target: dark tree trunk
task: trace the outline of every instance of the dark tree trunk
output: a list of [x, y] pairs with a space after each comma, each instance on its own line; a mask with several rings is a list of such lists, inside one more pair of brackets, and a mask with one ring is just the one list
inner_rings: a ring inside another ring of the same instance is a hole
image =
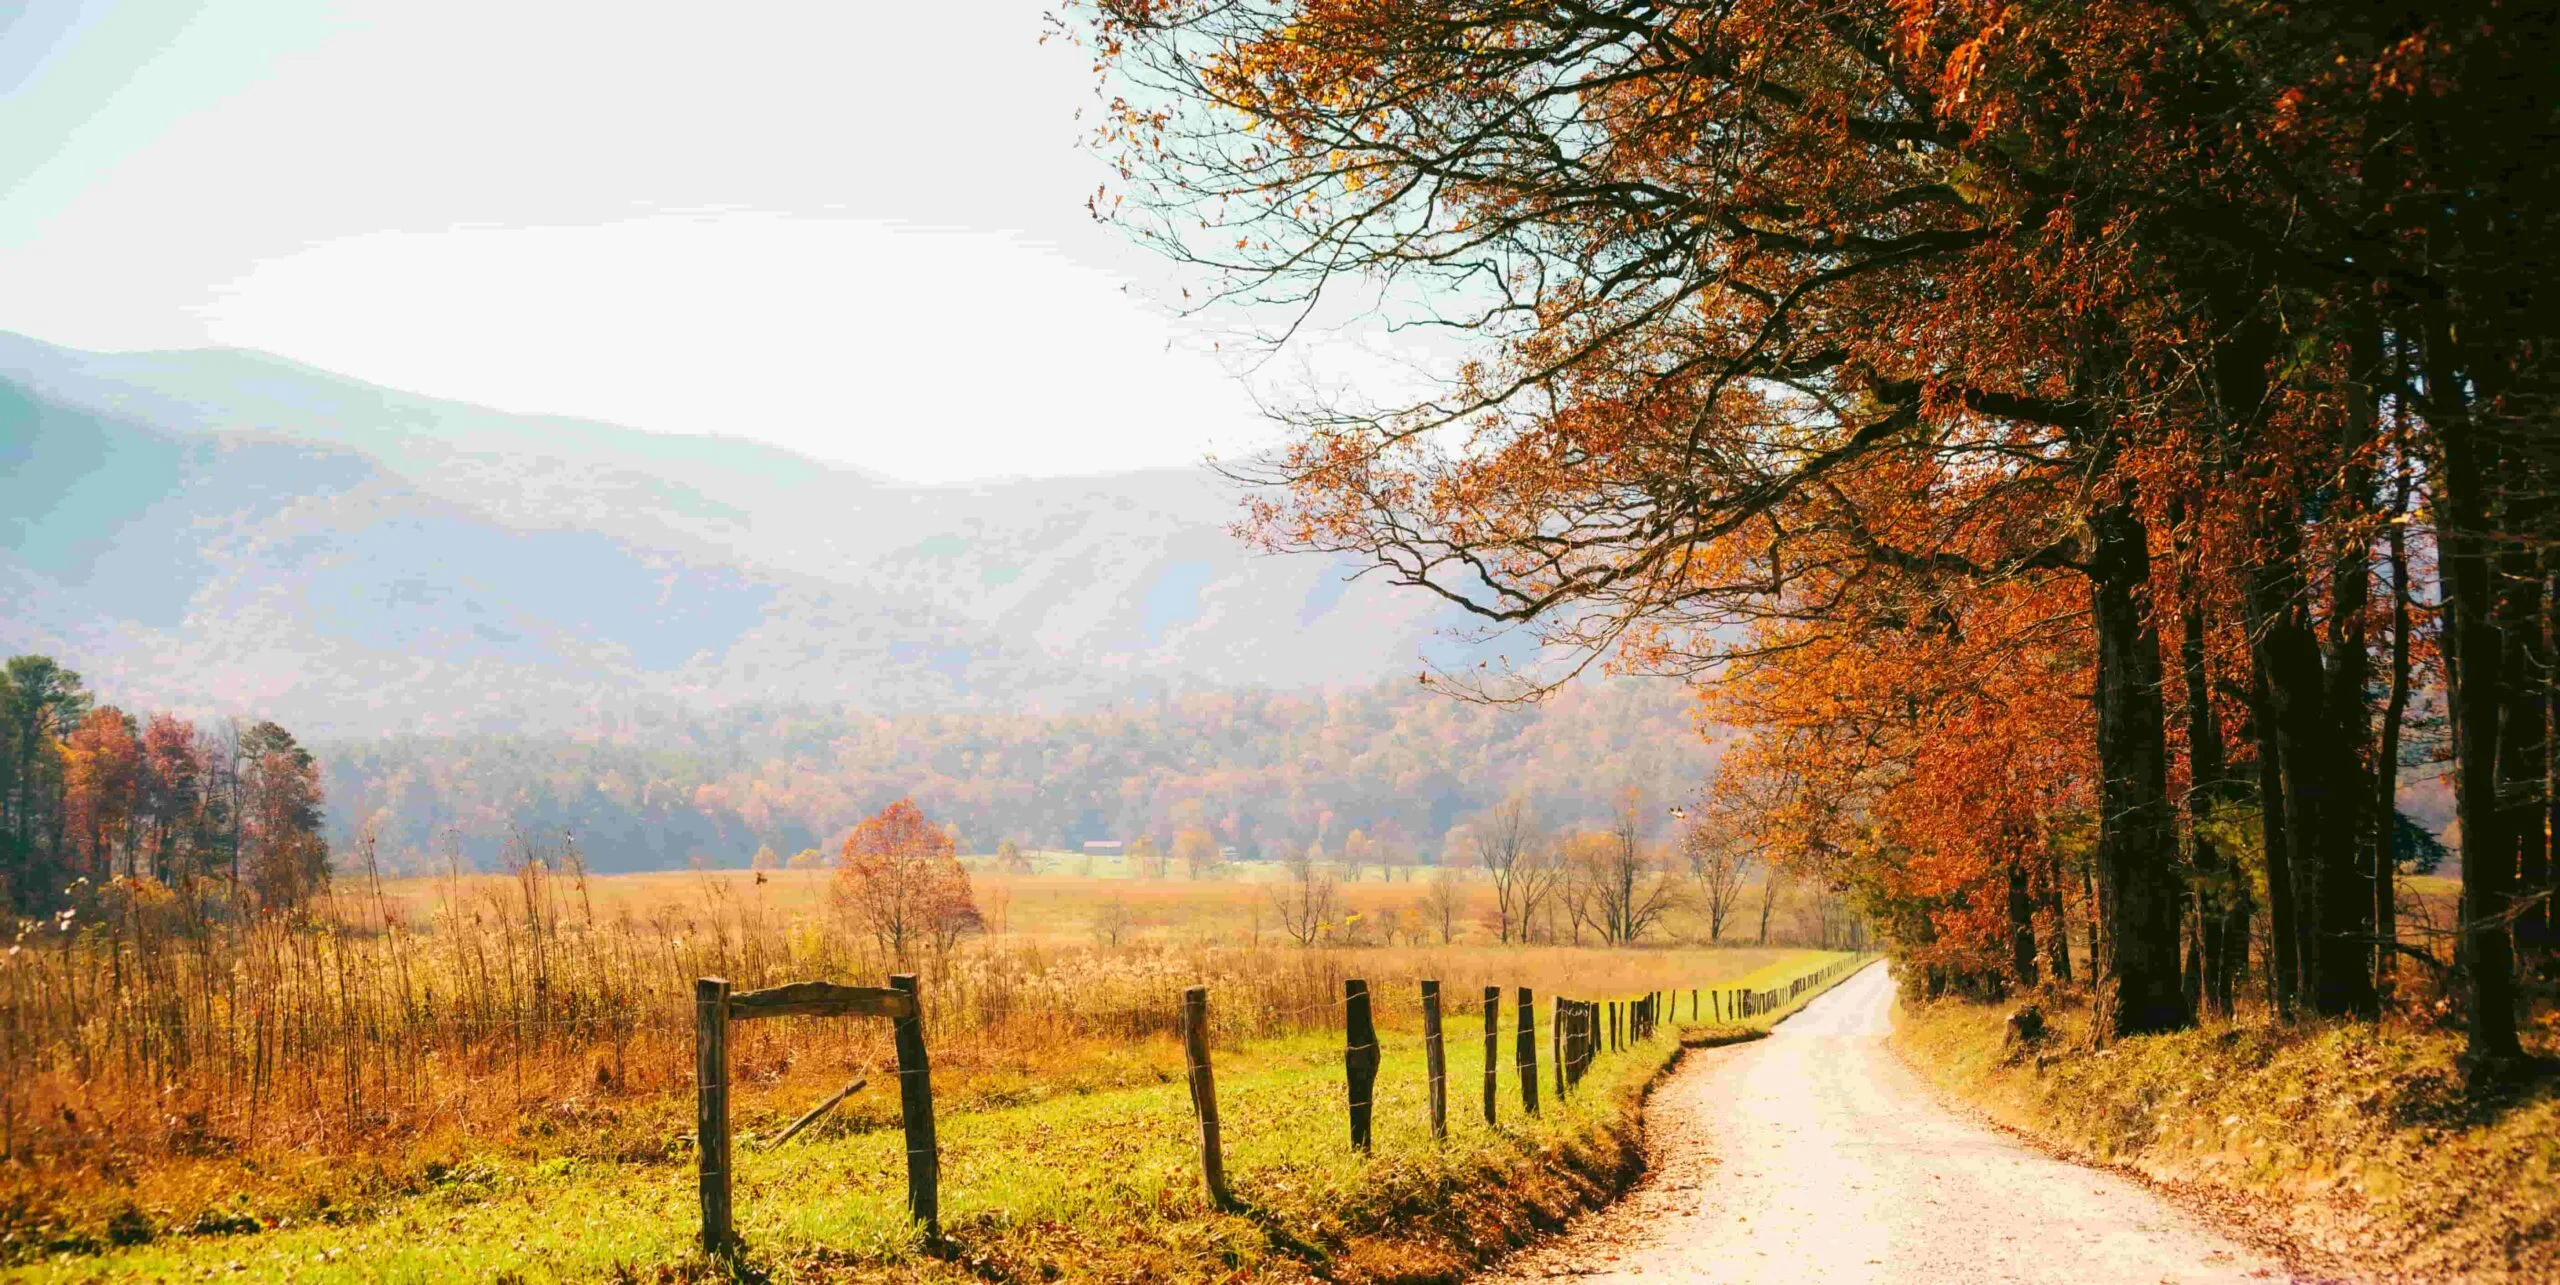
[[2183, 1028], [2193, 1022], [2180, 987], [2180, 910], [2186, 892], [2177, 870], [2176, 835], [2166, 784], [2167, 751], [2160, 651], [2149, 602], [2151, 571], [2147, 527], [2126, 496], [2101, 504], [2091, 515], [2093, 611], [2097, 641], [2097, 759], [2101, 780], [2097, 860], [2116, 990], [2112, 1035], [2131, 1035]]
[[2353, 813], [2341, 804], [2364, 793], [2364, 776], [2329, 709], [2319, 642], [2303, 613], [2290, 605], [2286, 576], [2262, 570], [2258, 576], [2259, 647], [2280, 754], [2299, 967], [2312, 1010], [2328, 1017], [2374, 1012], [2368, 939], [2371, 895], [2359, 868], [2360, 834], [2346, 822]]
[[2330, 550], [2325, 700], [2328, 750], [2322, 759], [2333, 775], [2320, 784], [2331, 811], [2326, 843], [2321, 852], [2323, 1011], [2378, 1015], [2378, 995], [2373, 986], [2374, 925], [2372, 792], [2366, 788], [2374, 725], [2367, 692], [2372, 670], [2367, 623], [2372, 598], [2373, 552], [2369, 521], [2378, 508], [2371, 451], [2379, 419], [2383, 355], [2380, 317], [2369, 305], [2354, 308], [2339, 450], [2341, 486], [2325, 517], [2358, 534]]
[[[2550, 657], [2542, 636], [2544, 608], [2540, 558], [2530, 550], [2514, 549], [2500, 556], [2498, 619], [2504, 668], [2503, 698], [2498, 749], [2499, 801], [2506, 818], [2503, 832], [2514, 845], [2517, 893], [2528, 896], [2546, 880], [2549, 867], [2548, 839], [2544, 829], [2547, 726], [2545, 696]], [[2513, 931], [2516, 947], [2529, 953], [2539, 945], [2541, 923], [2534, 922], [2535, 904], [2519, 909]]]
[[[2065, 873], [2060, 855], [2047, 843], [2042, 845], [2044, 854], [2040, 881], [2044, 912], [2049, 922], [2048, 968], [2055, 981], [2068, 985], [2074, 978], [2068, 929], [2067, 901], [2064, 889]], [[2038, 815], [2039, 837], [2046, 833], [2044, 818]]]
[[2543, 619], [2540, 623], [2545, 664], [2542, 689], [2544, 741], [2543, 815], [2540, 819], [2547, 840], [2538, 870], [2520, 870], [2520, 893], [2528, 897], [2540, 896], [2519, 915], [2516, 934], [2521, 947], [2536, 954], [2548, 953], [2553, 942], [2553, 918], [2549, 895], [2555, 883], [2555, 869], [2560, 867], [2560, 853], [2551, 849], [2560, 843], [2560, 675], [2548, 666], [2560, 665], [2560, 547], [2545, 551], [2542, 571]]
[[2431, 318], [2425, 352], [2430, 416], [2440, 447], [2440, 471], [2436, 489], [2444, 638], [2455, 761], [2456, 811], [2462, 834], [2462, 906], [2457, 946], [2469, 984], [2466, 1057], [2477, 1074], [2492, 1075], [2522, 1059], [2516, 1021], [2513, 955], [2505, 916], [2511, 905], [2515, 874], [2514, 845], [2498, 795], [2498, 729], [2503, 700], [2504, 643], [2496, 623], [2487, 474], [2494, 465], [2465, 401], [2449, 323]]
[[2195, 913], [2191, 905], [2187, 914], [2187, 940], [2182, 985], [2184, 995], [2190, 1011], [2200, 1014], [2204, 1012], [2209, 998], [2202, 938], [2203, 917]]
[[2269, 905], [2269, 948], [2266, 953], [2273, 1001], [2279, 1017], [2289, 1021], [2294, 1014], [2299, 981], [2293, 888], [2288, 855], [2290, 827], [2285, 805], [2281, 750], [2273, 726], [2266, 676], [2253, 653], [2251, 726], [2258, 757], [2258, 790]]
[[[2208, 830], [2213, 805], [2227, 794], [2226, 766], [2220, 728], [2211, 703], [2205, 646], [2204, 606], [2194, 562], [2196, 555], [2188, 527], [2181, 523], [2178, 540], [2181, 627], [2180, 658], [2190, 779], [2187, 807], [2194, 868], [2193, 891], [2196, 944], [2192, 966], [2196, 976], [2188, 988], [2190, 1004], [2228, 1016], [2231, 1002], [2230, 967], [2227, 959], [2233, 906], [2245, 906], [2245, 894]], [[2173, 507], [2173, 520], [2184, 518], [2182, 502]], [[2241, 911], [2240, 932], [2245, 936], [2246, 910]]]
[[2034, 929], [2034, 904], [2030, 895], [2027, 865], [2024, 858], [2015, 858], [2008, 863], [2007, 884], [2007, 910], [2011, 943], [2011, 966], [2015, 982], [2022, 988], [2032, 988], [2038, 983], [2037, 950]]

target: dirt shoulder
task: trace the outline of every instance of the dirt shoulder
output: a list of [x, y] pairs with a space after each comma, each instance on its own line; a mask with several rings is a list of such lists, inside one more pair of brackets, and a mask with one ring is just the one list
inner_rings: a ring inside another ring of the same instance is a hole
[[2459, 1042], [2441, 1033], [2349, 1023], [2286, 1028], [2236, 1025], [2130, 1040], [2093, 1052], [2086, 1043], [2084, 1011], [2046, 1009], [2054, 1033], [2033, 1053], [2004, 1050], [2002, 1025], [2009, 1010], [1949, 1001], [1903, 1009], [1891, 1046], [1927, 1082], [2057, 1156], [2120, 1169], [2257, 1241], [2313, 1278], [2430, 1281], [2539, 1281], [2560, 1279], [2560, 1096], [2548, 1085], [2479, 1098], [2466, 1092], [2454, 1061]]

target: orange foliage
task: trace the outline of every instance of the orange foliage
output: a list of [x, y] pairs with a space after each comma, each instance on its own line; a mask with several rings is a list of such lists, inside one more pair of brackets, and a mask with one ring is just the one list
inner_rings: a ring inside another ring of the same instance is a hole
[[854, 827], [843, 844], [835, 884], [835, 900], [892, 956], [905, 960], [917, 946], [930, 946], [937, 955], [948, 951], [960, 937], [981, 927], [967, 871], [958, 863], [950, 833], [930, 822], [911, 800], [901, 798]]

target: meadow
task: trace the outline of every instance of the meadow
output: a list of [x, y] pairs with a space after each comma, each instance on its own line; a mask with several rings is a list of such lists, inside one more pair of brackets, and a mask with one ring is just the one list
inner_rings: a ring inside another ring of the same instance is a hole
[[[304, 921], [225, 925], [145, 887], [101, 894], [74, 931], [30, 935], [0, 969], [8, 1163], [0, 1193], [0, 1261], [47, 1278], [181, 1275], [237, 1263], [277, 1275], [442, 1279], [464, 1269], [570, 1280], [691, 1262], [692, 978], [723, 975], [743, 989], [814, 977], [874, 985], [896, 966], [833, 912], [822, 869], [590, 877], [529, 867], [517, 874], [343, 884]], [[1433, 1255], [1454, 1262], [1598, 1196], [1627, 1161], [1634, 1097], [1664, 1051], [1607, 1057], [1577, 1100], [1524, 1123], [1510, 1067], [1502, 1072], [1505, 1121], [1489, 1130], [1473, 1112], [1482, 986], [1603, 999], [1660, 989], [1781, 984], [1837, 956], [1797, 948], [1673, 945], [1685, 925], [1638, 949], [1500, 944], [1483, 925], [1491, 889], [1464, 882], [1454, 941], [1420, 927], [1418, 881], [1344, 884], [1341, 934], [1305, 948], [1278, 934], [1267, 885], [1253, 878], [1146, 880], [1051, 860], [1035, 874], [976, 873], [988, 933], [905, 966], [921, 976], [943, 1146], [946, 1244], [1039, 1276], [1082, 1238], [1101, 1237], [1088, 1257], [1148, 1276], [1193, 1276], [1352, 1252], [1374, 1216], [1432, 1231]], [[739, 1227], [766, 1270], [839, 1276], [937, 1263], [905, 1221], [886, 1024], [789, 1018], [732, 1028]], [[1176, 1021], [1180, 989], [1206, 983], [1241, 1212], [1201, 1205]], [[1340, 995], [1350, 976], [1371, 982], [1384, 1049], [1377, 1155], [1357, 1159], [1342, 1145]], [[1428, 976], [1451, 997], [1452, 1139], [1436, 1148], [1419, 1136], [1418, 985]], [[780, 1154], [759, 1149], [781, 1124], [855, 1078], [869, 1084]]]

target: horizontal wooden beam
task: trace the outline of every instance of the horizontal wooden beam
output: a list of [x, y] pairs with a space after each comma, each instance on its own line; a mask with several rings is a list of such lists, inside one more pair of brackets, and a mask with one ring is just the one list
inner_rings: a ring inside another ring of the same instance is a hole
[[912, 997], [888, 988], [844, 986], [826, 982], [808, 981], [730, 995], [728, 1009], [733, 1021], [782, 1016], [857, 1016], [903, 1018], [916, 1015]]

